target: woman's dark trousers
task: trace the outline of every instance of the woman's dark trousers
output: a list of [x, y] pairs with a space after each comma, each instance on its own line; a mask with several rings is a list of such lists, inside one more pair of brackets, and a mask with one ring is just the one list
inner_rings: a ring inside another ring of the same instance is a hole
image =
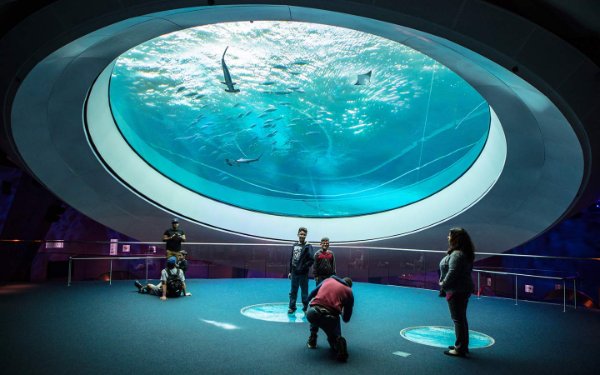
[[456, 351], [462, 353], [468, 353], [469, 337], [469, 331], [467, 317], [467, 307], [470, 293], [458, 292], [454, 292], [447, 301], [452, 319], [454, 323], [456, 339], [454, 347]]

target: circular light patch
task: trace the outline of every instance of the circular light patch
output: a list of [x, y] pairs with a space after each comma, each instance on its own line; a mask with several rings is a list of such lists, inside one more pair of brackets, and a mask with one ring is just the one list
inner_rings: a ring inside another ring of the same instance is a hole
[[[454, 345], [455, 339], [455, 335], [454, 328], [450, 327], [434, 326], [420, 326], [416, 327], [404, 328], [399, 334], [406, 339], [417, 343], [435, 347], [446, 348], [449, 346]], [[494, 344], [495, 342], [493, 338], [485, 334], [470, 330], [469, 333], [469, 349], [475, 349], [488, 347]]]
[[297, 311], [293, 314], [287, 314], [289, 304], [281, 302], [279, 303], [267, 303], [248, 306], [241, 309], [241, 313], [249, 318], [273, 322], [290, 323], [303, 323], [307, 322], [304, 312], [302, 310], [302, 305], [297, 305]]

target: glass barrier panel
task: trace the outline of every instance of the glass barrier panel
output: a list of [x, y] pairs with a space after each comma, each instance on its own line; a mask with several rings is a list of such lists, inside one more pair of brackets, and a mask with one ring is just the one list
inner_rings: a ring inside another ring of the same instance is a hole
[[[66, 281], [70, 270], [71, 282], [99, 280], [158, 280], [165, 265], [165, 250], [163, 242], [59, 241], [6, 241], [0, 241], [0, 261], [6, 266], [1, 268], [0, 281], [15, 280], [40, 282], [57, 280]], [[600, 298], [600, 260], [592, 258], [545, 257], [541, 256], [487, 255], [479, 253], [474, 267], [481, 270], [478, 286], [477, 272], [472, 273], [476, 292], [483, 296], [492, 296], [514, 299], [516, 291], [518, 300], [525, 300], [562, 303], [566, 294], [567, 304], [598, 309]], [[355, 246], [332, 245], [331, 250], [335, 253], [337, 276], [349, 276], [355, 281], [431, 289], [438, 290], [439, 262], [446, 254], [445, 250], [390, 249]], [[208, 244], [183, 243], [183, 249], [187, 251], [188, 267], [186, 278], [287, 278], [292, 244]], [[315, 251], [319, 248], [319, 244], [313, 244]], [[515, 285], [515, 273], [528, 276], [517, 276]]]

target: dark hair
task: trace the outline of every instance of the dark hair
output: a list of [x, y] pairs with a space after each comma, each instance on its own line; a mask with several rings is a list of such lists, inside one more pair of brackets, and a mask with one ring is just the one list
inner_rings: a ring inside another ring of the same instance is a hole
[[465, 229], [457, 227], [458, 228], [452, 228], [449, 233], [450, 235], [448, 254], [452, 253], [455, 249], [461, 251], [467, 255], [471, 261], [475, 259], [475, 248], [471, 239], [469, 235]]
[[306, 227], [301, 227], [298, 229], [298, 233], [302, 231], [305, 231], [303, 232], [308, 233], [308, 231]]
[[351, 288], [353, 283], [352, 282], [351, 278], [349, 277], [344, 277], [343, 279], [346, 284]]

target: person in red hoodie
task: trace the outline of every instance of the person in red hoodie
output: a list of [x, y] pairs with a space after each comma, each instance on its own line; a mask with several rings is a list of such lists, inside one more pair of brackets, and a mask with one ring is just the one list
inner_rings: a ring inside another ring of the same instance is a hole
[[335, 350], [337, 354], [337, 360], [345, 362], [348, 358], [347, 345], [345, 338], [341, 334], [340, 314], [344, 322], [349, 322], [352, 315], [354, 300], [352, 289], [352, 280], [347, 277], [342, 279], [334, 275], [321, 282], [309, 295], [309, 308], [306, 313], [306, 317], [310, 324], [310, 336], [307, 343], [308, 348], [316, 348], [317, 342], [317, 333], [319, 328], [324, 331], [331, 349]]
[[323, 237], [320, 244], [321, 248], [315, 253], [314, 258], [313, 270], [314, 274], [315, 284], [317, 285], [327, 278], [331, 276], [336, 274], [336, 270], [335, 257], [333, 252], [329, 248], [329, 238]]

